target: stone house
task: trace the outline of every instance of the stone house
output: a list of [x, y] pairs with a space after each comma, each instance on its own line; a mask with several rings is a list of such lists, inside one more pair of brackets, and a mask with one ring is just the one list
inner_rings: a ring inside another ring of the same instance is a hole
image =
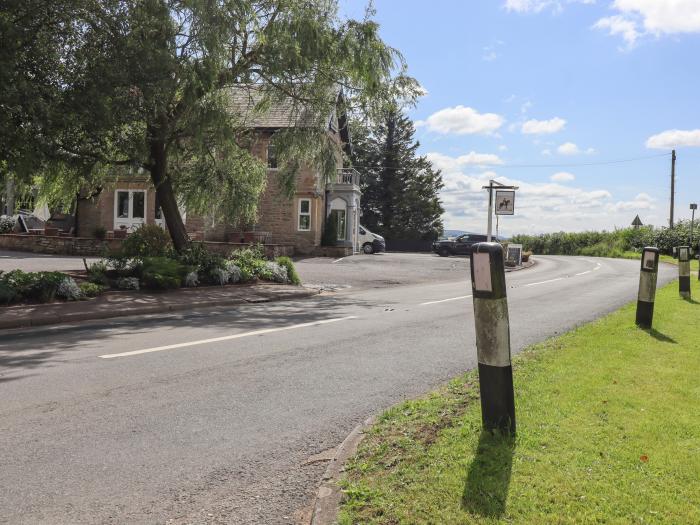
[[[255, 131], [252, 153], [268, 165], [267, 184], [258, 204], [258, 222], [245, 228], [237, 225], [214, 223], [209, 218], [181, 211], [187, 229], [193, 240], [237, 243], [258, 241], [270, 244], [292, 245], [296, 254], [313, 254], [320, 250], [322, 234], [328, 217], [335, 221], [338, 234], [337, 245], [356, 250], [359, 225], [360, 199], [359, 172], [343, 166], [343, 153], [349, 156], [351, 145], [346, 115], [341, 111], [342, 93], [337, 95], [335, 109], [327, 118], [325, 130], [338, 148], [337, 161], [337, 176], [327, 184], [319, 171], [308, 167], [301, 169], [297, 177], [295, 192], [291, 199], [282, 193], [276, 180], [276, 161], [270, 138], [276, 131], [293, 126], [310, 125], [289, 105], [281, 104], [260, 115], [251, 111], [256, 102], [248, 89], [232, 94], [233, 104], [239, 112], [255, 114], [246, 125]], [[80, 195], [76, 208], [77, 237], [93, 237], [99, 228], [117, 234], [121, 230], [132, 230], [143, 224], [157, 224], [165, 226], [152, 184], [147, 172], [119, 178], [95, 195]]]

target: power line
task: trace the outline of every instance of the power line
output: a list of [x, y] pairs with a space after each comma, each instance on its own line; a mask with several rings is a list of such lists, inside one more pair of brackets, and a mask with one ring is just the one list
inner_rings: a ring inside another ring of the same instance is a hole
[[[553, 164], [487, 164], [489, 163], [480, 164], [476, 163], [472, 166], [477, 166], [488, 167], [493, 169], [514, 168], [556, 168], [575, 167], [596, 166], [626, 163], [652, 159], [671, 156], [671, 153], [663, 153], [654, 155], [632, 158], [606, 161], [583, 163]], [[370, 166], [354, 165], [353, 168], [376, 169], [389, 169], [400, 170], [406, 168], [391, 166]]]

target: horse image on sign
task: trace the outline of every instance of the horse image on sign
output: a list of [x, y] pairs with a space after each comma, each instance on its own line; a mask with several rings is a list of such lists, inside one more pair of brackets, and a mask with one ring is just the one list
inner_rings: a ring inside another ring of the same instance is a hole
[[496, 215], [514, 215], [514, 209], [515, 191], [509, 190], [496, 190], [495, 207], [495, 211]]

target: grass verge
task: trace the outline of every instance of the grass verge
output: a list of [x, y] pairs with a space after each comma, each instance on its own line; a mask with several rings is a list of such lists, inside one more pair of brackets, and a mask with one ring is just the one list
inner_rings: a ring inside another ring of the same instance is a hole
[[[658, 291], [653, 331], [643, 331], [634, 326], [634, 305], [629, 305], [598, 321], [526, 350], [514, 360], [518, 435], [514, 440], [481, 432], [477, 376], [471, 372], [427, 396], [395, 406], [380, 417], [349, 464], [341, 484], [345, 494], [338, 520], [340, 524], [371, 523], [381, 524], [546, 523], [700, 523], [700, 356], [699, 329], [700, 302], [680, 300], [675, 282]], [[693, 295], [700, 298], [698, 280], [692, 279]]]

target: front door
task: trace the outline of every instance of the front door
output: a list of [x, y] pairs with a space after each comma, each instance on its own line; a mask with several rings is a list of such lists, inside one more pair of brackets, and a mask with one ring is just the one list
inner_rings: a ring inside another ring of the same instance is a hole
[[346, 240], [346, 210], [341, 210], [335, 209], [331, 211], [331, 219], [334, 223], [336, 228], [337, 238], [338, 241], [342, 241]]
[[115, 190], [114, 229], [121, 229], [125, 228], [129, 231], [133, 231], [145, 223], [146, 211], [146, 190]]

